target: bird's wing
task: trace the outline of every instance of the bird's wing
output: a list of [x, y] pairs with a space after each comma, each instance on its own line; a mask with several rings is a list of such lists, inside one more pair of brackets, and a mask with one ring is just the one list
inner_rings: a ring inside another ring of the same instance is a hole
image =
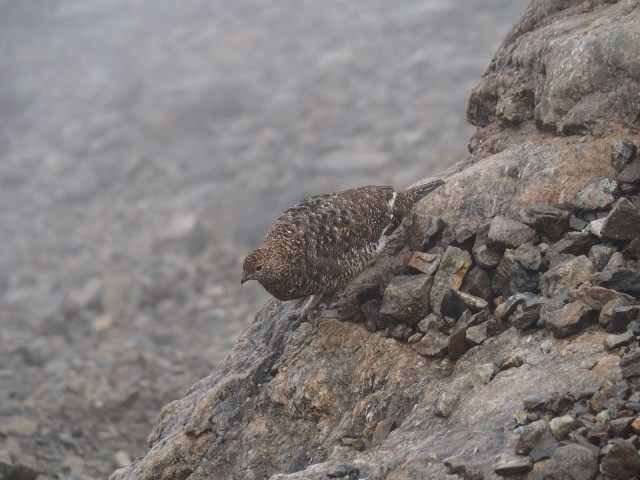
[[285, 236], [295, 241], [301, 242], [300, 247], [307, 250], [312, 256], [333, 258], [347, 254], [351, 251], [359, 251], [376, 245], [390, 222], [392, 210], [388, 201], [393, 195], [393, 187], [364, 187], [342, 192], [311, 197], [293, 206], [284, 212], [274, 225], [268, 235]]

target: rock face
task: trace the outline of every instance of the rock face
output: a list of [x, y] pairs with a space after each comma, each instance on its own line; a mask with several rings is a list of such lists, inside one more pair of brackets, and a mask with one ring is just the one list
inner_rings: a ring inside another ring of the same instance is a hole
[[380, 260], [336, 296], [338, 310], [319, 310], [313, 324], [305, 323], [294, 330], [290, 320], [303, 303], [268, 301], [218, 370], [192, 387], [185, 397], [164, 406], [149, 437], [150, 452], [112, 475], [112, 480], [197, 479], [214, 478], [245, 479], [365, 478], [370, 479], [448, 478], [454, 474], [469, 478], [594, 478], [599, 468], [607, 478], [630, 478], [639, 458], [640, 374], [639, 324], [640, 282], [637, 223], [624, 220], [639, 209], [638, 185], [618, 176], [635, 165], [639, 130], [640, 67], [636, 60], [640, 35], [640, 8], [635, 2], [532, 1], [470, 96], [466, 116], [479, 128], [470, 142], [471, 155], [441, 174], [447, 184], [417, 204], [415, 214], [381, 252]]

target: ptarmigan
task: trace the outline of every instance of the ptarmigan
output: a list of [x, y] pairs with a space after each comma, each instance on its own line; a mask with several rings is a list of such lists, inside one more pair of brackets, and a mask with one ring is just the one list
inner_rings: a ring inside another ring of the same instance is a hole
[[324, 295], [333, 292], [365, 269], [372, 263], [381, 244], [400, 224], [404, 216], [410, 212], [414, 203], [444, 183], [440, 179], [410, 190], [400, 192], [391, 186], [368, 186], [307, 198], [285, 211], [269, 230], [261, 246], [244, 258], [241, 283], [255, 279], [272, 295], [280, 300], [289, 300], [311, 297], [303, 309], [301, 319], [305, 318]]

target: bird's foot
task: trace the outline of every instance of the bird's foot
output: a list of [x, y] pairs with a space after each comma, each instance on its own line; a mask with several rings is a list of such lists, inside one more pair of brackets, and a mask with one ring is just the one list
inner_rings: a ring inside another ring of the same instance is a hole
[[313, 326], [315, 322], [314, 321], [314, 316], [310, 314], [308, 312], [297, 316], [293, 315], [289, 318], [293, 319], [291, 326], [293, 330], [297, 329], [302, 323], [307, 322], [308, 322]]
[[[292, 328], [295, 329], [299, 327], [303, 322], [308, 321], [311, 325], [315, 325], [315, 309], [318, 305], [321, 299], [322, 299], [322, 295], [312, 295], [305, 304], [297, 318], [292, 322]], [[292, 315], [293, 318], [296, 315]]]

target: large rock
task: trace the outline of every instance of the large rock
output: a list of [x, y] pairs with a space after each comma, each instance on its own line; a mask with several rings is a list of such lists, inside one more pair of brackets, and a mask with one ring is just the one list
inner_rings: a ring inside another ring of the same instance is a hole
[[625, 305], [630, 305], [634, 302], [634, 298], [632, 296], [610, 289], [597, 286], [590, 286], [584, 285], [569, 292], [568, 299], [570, 302], [579, 301], [589, 306], [595, 310], [601, 311], [607, 303], [616, 300]]
[[524, 223], [544, 233], [552, 240], [559, 240], [569, 227], [570, 214], [566, 211], [547, 205], [534, 205], [527, 209], [523, 209], [519, 214]]
[[425, 274], [394, 277], [385, 290], [382, 304], [380, 310], [380, 314], [392, 317], [397, 321], [413, 325], [419, 322], [425, 315], [429, 313], [429, 305], [428, 300], [432, 282], [432, 277]]
[[[621, 3], [614, 7], [602, 2], [594, 2], [593, 7], [587, 11], [580, 9], [581, 1], [563, 2], [535, 2], [530, 5], [516, 28], [505, 42], [479, 84], [472, 91], [467, 108], [467, 117], [471, 123], [482, 127], [492, 122], [511, 125], [534, 120], [538, 128], [564, 134], [614, 131], [618, 125], [637, 130], [637, 113], [640, 109], [640, 98], [638, 94], [637, 27], [640, 21], [640, 12]], [[563, 17], [563, 21], [557, 21], [557, 10], [565, 9], [575, 14], [572, 18]], [[606, 67], [602, 64], [603, 52], [609, 60]], [[604, 158], [609, 159], [609, 151], [605, 151]]]
[[618, 178], [622, 182], [634, 184], [640, 184], [640, 160], [636, 160], [627, 166], [620, 174]]
[[563, 479], [564, 480], [592, 480], [597, 473], [598, 467], [596, 455], [587, 448], [575, 443], [571, 443], [557, 448], [548, 462], [542, 462], [527, 478], [527, 480]]
[[496, 250], [503, 250], [507, 248], [517, 249], [520, 245], [537, 240], [537, 234], [534, 229], [520, 222], [500, 216], [497, 216], [491, 221], [487, 240], [487, 245]]
[[637, 152], [637, 147], [633, 142], [628, 139], [615, 139], [611, 145], [611, 161], [612, 163], [618, 171], [622, 171], [635, 159]]
[[593, 275], [589, 278], [592, 284], [604, 287], [626, 293], [636, 298], [640, 299], [640, 270], [629, 268], [613, 268], [609, 269], [607, 266], [604, 271]]
[[551, 457], [551, 456], [559, 445], [557, 440], [552, 433], [547, 420], [539, 420], [522, 427], [516, 446], [516, 452], [521, 455], [529, 455], [536, 462], [542, 459]]
[[616, 202], [611, 211], [604, 221], [601, 232], [605, 236], [612, 239], [621, 240], [629, 240], [640, 237], [640, 210], [630, 201], [623, 197]]
[[560, 264], [543, 274], [541, 278], [541, 289], [543, 294], [548, 297], [554, 296], [564, 289], [569, 289], [577, 285], [587, 279], [591, 273], [593, 266], [587, 257], [583, 255]]
[[546, 325], [553, 333], [556, 338], [563, 338], [578, 333], [588, 326], [597, 316], [597, 312], [588, 306], [581, 302], [573, 302], [566, 305], [556, 312], [552, 319]]
[[613, 193], [617, 190], [617, 183], [608, 177], [603, 179], [597, 179], [592, 181], [587, 185], [581, 191], [577, 193], [573, 202], [576, 206], [582, 210], [602, 210], [612, 205], [615, 200]]
[[610, 478], [619, 479], [631, 479], [636, 477], [640, 471], [640, 454], [631, 442], [617, 438], [611, 448], [602, 460], [602, 472]]

